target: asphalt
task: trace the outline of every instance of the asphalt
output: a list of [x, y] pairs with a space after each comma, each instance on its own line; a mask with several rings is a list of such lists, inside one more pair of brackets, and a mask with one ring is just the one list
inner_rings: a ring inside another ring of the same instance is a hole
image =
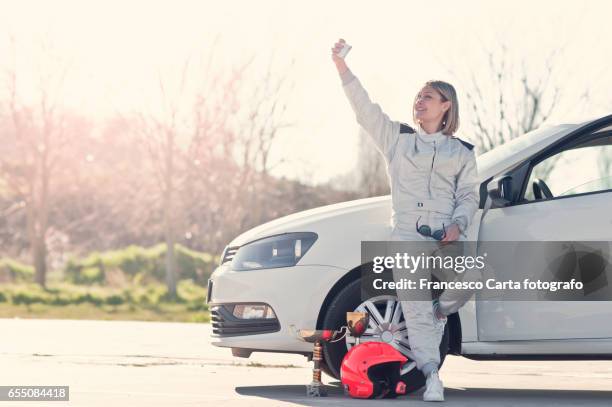
[[[304, 385], [310, 381], [310, 365], [303, 356], [279, 354], [254, 353], [250, 359], [233, 358], [229, 350], [210, 345], [210, 324], [161, 323], [122, 321], [97, 321], [0, 319], [0, 386], [70, 385], [70, 402], [0, 402], [2, 406], [134, 406], [316, 406], [424, 405], [419, 392], [393, 400], [352, 400], [343, 395], [338, 381], [326, 377], [324, 381], [329, 393], [328, 397], [316, 399], [306, 397]], [[509, 362], [473, 361], [452, 356], [448, 357], [440, 374], [446, 388], [446, 406], [608, 406], [612, 405], [612, 361], [515, 361]]]

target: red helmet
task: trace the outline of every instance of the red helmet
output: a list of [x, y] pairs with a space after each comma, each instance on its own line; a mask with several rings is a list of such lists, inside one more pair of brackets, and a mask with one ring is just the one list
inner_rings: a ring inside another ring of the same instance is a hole
[[392, 346], [387, 343], [369, 341], [357, 345], [350, 349], [344, 357], [341, 366], [341, 380], [345, 393], [355, 398], [386, 398], [395, 397], [399, 394], [405, 394], [406, 384], [400, 380], [400, 367], [409, 360]]

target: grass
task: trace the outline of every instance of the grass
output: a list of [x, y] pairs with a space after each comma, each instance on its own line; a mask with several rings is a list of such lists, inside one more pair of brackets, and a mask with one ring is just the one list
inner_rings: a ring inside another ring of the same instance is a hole
[[178, 298], [174, 300], [168, 298], [165, 286], [161, 284], [133, 285], [116, 288], [96, 285], [86, 286], [67, 283], [50, 283], [46, 290], [35, 284], [0, 284], [0, 318], [84, 319], [111, 320], [167, 321], [176, 322], [210, 322], [209, 308], [205, 303], [206, 289], [188, 280], [181, 280], [177, 287]]
[[37, 303], [29, 305], [0, 303], [0, 318], [49, 319], [76, 319], [99, 320], [125, 320], [179, 322], [189, 322], [206, 323], [210, 322], [209, 312], [188, 311], [184, 307], [178, 307], [173, 304], [160, 306], [158, 309], [136, 308], [126, 304], [114, 307], [106, 305], [98, 306], [86, 303], [77, 305], [73, 304], [62, 306], [56, 306]]

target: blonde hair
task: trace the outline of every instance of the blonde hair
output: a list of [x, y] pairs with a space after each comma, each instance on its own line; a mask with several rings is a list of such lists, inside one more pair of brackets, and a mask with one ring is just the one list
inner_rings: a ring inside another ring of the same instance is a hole
[[[442, 119], [441, 126], [441, 132], [449, 137], [458, 130], [460, 122], [459, 119], [459, 109], [458, 100], [455, 88], [450, 84], [446, 82], [438, 80], [430, 80], [425, 83], [424, 87], [428, 86], [436, 90], [441, 96], [443, 102], [450, 101], [450, 108], [445, 113]], [[417, 124], [416, 116], [413, 108], [413, 121]], [[414, 100], [414, 105], [418, 97], [418, 93]]]

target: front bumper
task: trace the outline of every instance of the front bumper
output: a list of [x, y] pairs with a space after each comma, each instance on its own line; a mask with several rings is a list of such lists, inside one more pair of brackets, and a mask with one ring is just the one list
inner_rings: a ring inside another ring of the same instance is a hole
[[[348, 270], [332, 266], [314, 265], [299, 265], [292, 267], [243, 271], [232, 271], [228, 263], [218, 267], [211, 277], [211, 294], [208, 299], [213, 321], [212, 345], [223, 347], [241, 348], [266, 351], [296, 352], [301, 353], [312, 352], [312, 344], [301, 341], [296, 334], [297, 329], [315, 329], [322, 304], [330, 289]], [[229, 311], [229, 306], [240, 303], [264, 303], [272, 307], [276, 315], [276, 322], [262, 319], [250, 320], [237, 320]], [[215, 325], [220, 328], [222, 323], [225, 330], [215, 329]]]

